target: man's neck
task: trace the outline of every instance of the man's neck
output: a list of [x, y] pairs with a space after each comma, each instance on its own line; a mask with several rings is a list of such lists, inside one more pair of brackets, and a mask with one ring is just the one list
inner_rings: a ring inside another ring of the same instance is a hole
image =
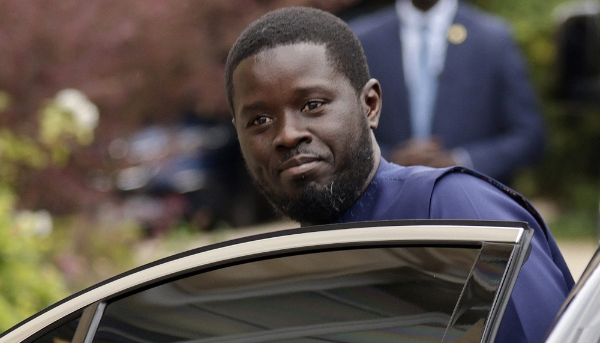
[[374, 178], [377, 173], [380, 164], [381, 158], [381, 151], [380, 147], [375, 138], [373, 131], [370, 132], [372, 142], [373, 152], [372, 159], [373, 157], [373, 168], [370, 173], [366, 180], [366, 181], [362, 188], [360, 193], [362, 194], [368, 187]]

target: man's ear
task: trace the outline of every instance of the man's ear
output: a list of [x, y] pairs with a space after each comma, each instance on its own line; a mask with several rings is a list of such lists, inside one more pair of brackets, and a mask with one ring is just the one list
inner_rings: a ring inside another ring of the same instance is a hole
[[369, 124], [370, 128], [374, 130], [378, 127], [382, 103], [382, 95], [380, 83], [375, 79], [371, 78], [364, 86], [361, 94], [361, 98]]

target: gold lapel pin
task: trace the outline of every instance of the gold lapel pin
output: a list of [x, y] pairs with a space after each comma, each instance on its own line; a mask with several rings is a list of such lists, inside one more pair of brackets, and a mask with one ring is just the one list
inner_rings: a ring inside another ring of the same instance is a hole
[[464, 25], [458, 24], [452, 24], [447, 33], [447, 37], [449, 41], [453, 44], [460, 44], [464, 42], [466, 40], [467, 36], [467, 30]]

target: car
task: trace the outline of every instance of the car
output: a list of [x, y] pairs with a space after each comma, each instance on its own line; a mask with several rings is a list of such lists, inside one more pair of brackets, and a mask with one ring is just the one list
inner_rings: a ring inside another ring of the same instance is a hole
[[[198, 248], [150, 263], [90, 287], [44, 310], [3, 333], [0, 343], [30, 342], [281, 342], [492, 342], [521, 266], [527, 260], [533, 230], [521, 222], [446, 220], [409, 220], [337, 224], [282, 230], [233, 240]], [[577, 338], [596, 334], [594, 342], [598, 341], [598, 299], [594, 306], [586, 297], [585, 291], [598, 298], [597, 285], [600, 272], [585, 272], [551, 332], [548, 342], [584, 342], [562, 339], [576, 327], [584, 328]], [[595, 317], [595, 326], [581, 323], [583, 310], [588, 318]], [[596, 254], [594, 267], [600, 259]]]
[[598, 248], [589, 263], [575, 287], [571, 292], [560, 310], [558, 317], [548, 335], [545, 343], [556, 343], [571, 342], [575, 343], [600, 342], [600, 248]]

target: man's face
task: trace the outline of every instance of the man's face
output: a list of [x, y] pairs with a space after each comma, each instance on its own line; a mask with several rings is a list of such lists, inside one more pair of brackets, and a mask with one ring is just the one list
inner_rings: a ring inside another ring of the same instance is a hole
[[357, 94], [347, 78], [335, 69], [328, 60], [325, 46], [305, 43], [274, 47], [245, 59], [238, 65], [233, 74], [233, 91], [234, 122], [243, 155], [250, 174], [266, 196], [280, 212], [304, 224], [318, 224], [330, 222], [356, 201], [373, 177], [378, 156], [374, 151], [375, 145], [371, 130], [377, 126], [380, 106], [380, 92], [378, 83], [371, 79], [361, 94]]

